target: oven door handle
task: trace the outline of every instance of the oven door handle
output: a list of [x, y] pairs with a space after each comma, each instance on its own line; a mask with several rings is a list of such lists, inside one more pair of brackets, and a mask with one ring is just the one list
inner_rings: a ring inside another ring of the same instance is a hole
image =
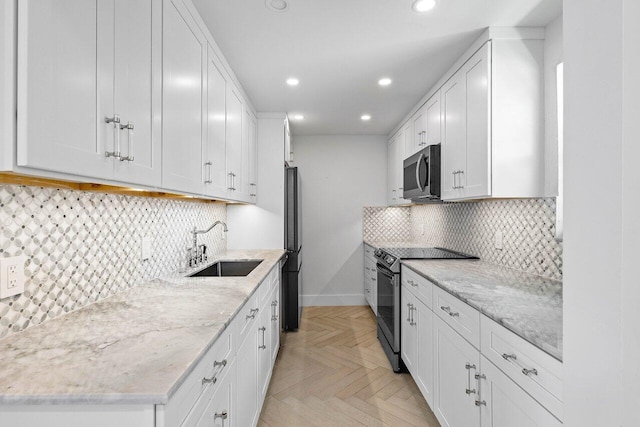
[[376, 267], [377, 271], [390, 279], [393, 279], [394, 277], [393, 273], [386, 268], [376, 264]]
[[424, 152], [421, 152], [419, 156], [418, 160], [416, 164], [416, 180], [421, 194], [424, 190], [424, 187], [421, 185], [420, 174], [421, 165], [422, 159], [424, 156]]

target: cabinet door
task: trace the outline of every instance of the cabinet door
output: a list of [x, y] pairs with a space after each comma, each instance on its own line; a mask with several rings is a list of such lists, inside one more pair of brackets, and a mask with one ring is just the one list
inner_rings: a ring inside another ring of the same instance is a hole
[[402, 286], [401, 293], [401, 323], [400, 327], [401, 331], [401, 356], [403, 361], [414, 378], [416, 374], [416, 355], [417, 345], [416, 324], [414, 321], [415, 299], [406, 286]]
[[243, 118], [243, 105], [242, 98], [238, 95], [233, 87], [229, 84], [227, 92], [227, 112], [226, 116], [227, 120], [227, 167], [228, 179], [229, 197], [235, 198], [237, 193], [241, 191], [242, 187], [242, 136], [243, 130], [242, 126]]
[[411, 120], [412, 124], [413, 136], [413, 146], [411, 151], [406, 153], [406, 157], [410, 156], [427, 145], [426, 141], [427, 135], [427, 104], [418, 110], [413, 116]]
[[441, 194], [443, 200], [460, 198], [460, 176], [466, 160], [466, 101], [465, 82], [462, 75], [459, 71], [445, 84], [442, 90], [443, 114], [443, 134], [441, 163], [442, 161], [442, 183]]
[[465, 80], [466, 98], [466, 164], [460, 177], [460, 183], [465, 198], [477, 198], [491, 195], [491, 170], [490, 133], [490, 44], [485, 44], [465, 65], [461, 71]]
[[115, 179], [123, 182], [153, 186], [159, 186], [161, 182], [161, 123], [159, 118], [161, 111], [160, 103], [162, 66], [161, 62], [162, 12], [160, 8], [152, 6], [153, 0], [115, 0], [115, 91], [114, 96], [115, 112], [120, 115], [124, 127], [121, 131], [121, 154], [124, 161], [115, 160]]
[[427, 102], [425, 106], [426, 114], [426, 145], [433, 145], [441, 143], [441, 116], [442, 118], [441, 109], [441, 92], [437, 91]]
[[235, 363], [233, 363], [224, 377], [216, 386], [216, 390], [210, 399], [206, 408], [200, 417], [194, 425], [196, 427], [229, 427], [234, 425], [235, 401], [234, 397], [236, 373], [235, 372]]
[[[262, 311], [257, 323], [257, 327], [258, 369], [258, 389], [259, 393], [258, 404], [258, 408], [260, 407], [267, 392], [269, 381], [269, 377], [271, 370], [271, 357], [270, 344], [271, 318], [272, 311], [271, 310], [270, 301], [267, 301], [261, 311]], [[268, 286], [266, 283], [261, 286]]]
[[481, 412], [482, 427], [509, 427], [513, 426], [532, 427], [559, 427], [563, 424], [516, 384], [486, 358], [482, 357], [481, 365], [483, 373], [486, 378], [479, 380], [480, 401], [482, 401]]
[[235, 198], [244, 201], [250, 201], [252, 192], [250, 184], [250, 169], [251, 165], [250, 138], [251, 129], [250, 125], [252, 121], [252, 113], [243, 105], [242, 133], [241, 144], [241, 157], [240, 178], [238, 182]]
[[413, 312], [416, 332], [415, 342], [416, 342], [415, 359], [413, 377], [428, 404], [433, 407], [434, 401], [434, 351], [433, 328], [433, 321], [434, 315], [432, 311], [418, 299], [414, 298], [415, 308]]
[[257, 119], [252, 115], [250, 115], [249, 120], [249, 171], [248, 175], [249, 185], [249, 191], [250, 201], [254, 203], [257, 201], [258, 171], [258, 160]]
[[105, 123], [105, 118], [114, 116], [113, 71], [114, 1], [62, 0], [26, 0], [18, 2], [18, 73], [17, 164], [23, 166], [105, 179], [113, 179], [113, 158], [105, 158], [105, 151], [111, 151], [119, 134], [112, 123]]
[[270, 330], [269, 334], [270, 340], [270, 347], [271, 359], [270, 363], [271, 363], [270, 369], [272, 369], [278, 354], [280, 343], [280, 333], [281, 329], [280, 324], [280, 282], [278, 279], [270, 299], [271, 317]]
[[163, 188], [194, 193], [203, 193], [202, 166], [202, 151], [203, 137], [206, 130], [204, 116], [206, 109], [206, 101], [203, 90], [203, 77], [207, 71], [206, 63], [207, 43], [192, 17], [181, 0], [164, 0], [163, 29]]
[[409, 201], [403, 198], [404, 184], [404, 159], [411, 154], [407, 154], [412, 151], [413, 143], [413, 136], [411, 120], [404, 125], [402, 133], [402, 139], [396, 148], [398, 149], [396, 164], [396, 179], [398, 191], [398, 202], [402, 204]]
[[396, 174], [397, 164], [396, 160], [397, 156], [397, 152], [396, 148], [398, 143], [398, 137], [394, 136], [389, 142], [388, 147], [388, 172], [387, 180], [389, 199], [389, 205], [394, 205], [398, 203], [397, 192], [398, 192], [396, 184]]
[[477, 396], [475, 388], [475, 374], [479, 372], [479, 352], [469, 343], [438, 317], [434, 315], [434, 335], [436, 350], [435, 389], [435, 403], [433, 407], [436, 416], [443, 427], [472, 427], [480, 425], [480, 409], [475, 403]]
[[207, 128], [206, 141], [203, 145], [203, 168], [205, 188], [205, 194], [211, 196], [225, 196], [227, 191], [226, 138], [226, 106], [227, 82], [221, 70], [222, 68], [213, 50], [209, 47], [207, 66]]
[[[237, 384], [236, 393], [236, 399], [238, 411], [234, 416], [235, 425], [240, 426], [253, 426], [258, 415], [258, 334], [257, 332], [252, 331], [247, 337], [240, 347], [236, 357], [236, 380]], [[253, 322], [257, 329], [258, 322]]]

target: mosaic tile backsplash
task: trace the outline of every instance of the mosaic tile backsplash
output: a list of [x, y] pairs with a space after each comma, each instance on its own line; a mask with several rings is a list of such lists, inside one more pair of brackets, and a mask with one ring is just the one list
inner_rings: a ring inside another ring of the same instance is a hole
[[[82, 307], [148, 280], [184, 267], [187, 247], [191, 244], [190, 230], [195, 226], [202, 229], [217, 220], [226, 221], [226, 204], [159, 199], [35, 187], [0, 185], [0, 257], [23, 255], [27, 257], [25, 268], [26, 281], [24, 294], [0, 300], [0, 338]], [[207, 235], [199, 236], [199, 243], [207, 244], [209, 253], [214, 254], [224, 251], [227, 246], [220, 226]], [[150, 237], [152, 244], [152, 257], [146, 261], [141, 261], [141, 242], [143, 237]]]
[[407, 241], [412, 239], [411, 226], [411, 213], [410, 209], [403, 207], [363, 207], [363, 236], [364, 240], [369, 240], [393, 242]]
[[[562, 243], [555, 240], [555, 198], [539, 199], [491, 200], [465, 203], [452, 203], [386, 208], [364, 208], [364, 236], [374, 240], [385, 240], [377, 235], [393, 234], [392, 230], [398, 227], [403, 235], [407, 226], [407, 216], [410, 230], [408, 241], [423, 243], [427, 246], [439, 246], [475, 255], [488, 262], [555, 279], [562, 280]], [[494, 237], [497, 230], [503, 232], [503, 250], [496, 249], [494, 245]], [[404, 214], [383, 215], [378, 209], [404, 209]]]

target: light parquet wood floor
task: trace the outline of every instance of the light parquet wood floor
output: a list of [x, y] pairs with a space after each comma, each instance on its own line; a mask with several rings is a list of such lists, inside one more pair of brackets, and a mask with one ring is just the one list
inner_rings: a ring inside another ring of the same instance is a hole
[[369, 307], [352, 307], [305, 307], [301, 326], [298, 332], [283, 334], [280, 351], [258, 425], [262, 427], [329, 426], [419, 426], [440, 427], [410, 374], [394, 374], [376, 336], [376, 319]]

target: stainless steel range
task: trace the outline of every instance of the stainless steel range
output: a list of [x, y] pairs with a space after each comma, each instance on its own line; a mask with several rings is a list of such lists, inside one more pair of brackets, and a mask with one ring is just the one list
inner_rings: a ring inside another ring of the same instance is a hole
[[400, 270], [400, 260], [417, 259], [477, 259], [477, 257], [437, 247], [419, 248], [398, 247], [378, 248], [374, 254], [377, 261], [377, 272], [378, 294], [377, 308], [378, 338], [395, 372], [407, 371], [400, 357], [400, 338], [401, 334], [400, 307], [400, 293], [401, 289]]

